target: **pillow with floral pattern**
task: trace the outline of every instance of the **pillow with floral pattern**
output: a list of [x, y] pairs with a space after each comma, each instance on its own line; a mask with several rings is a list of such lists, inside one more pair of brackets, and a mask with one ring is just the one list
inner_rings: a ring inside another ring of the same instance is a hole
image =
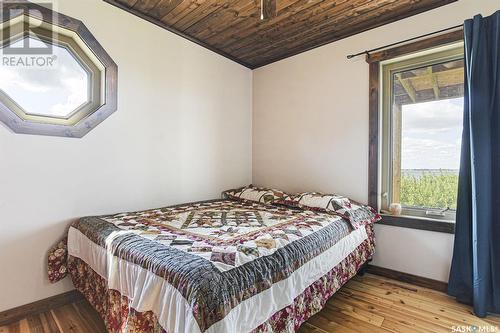
[[314, 192], [307, 192], [290, 197], [297, 207], [304, 209], [310, 209], [333, 213], [342, 217], [349, 221], [351, 223], [352, 227], [356, 229], [367, 224], [371, 224], [378, 221], [382, 218], [373, 208], [356, 202], [344, 196], [333, 194], [325, 194]]
[[67, 250], [67, 236], [57, 244], [57, 245], [50, 249], [48, 256], [48, 277], [50, 282], [53, 283], [57, 282], [63, 279], [67, 274], [67, 267], [66, 265], [68, 253]]
[[223, 198], [227, 198], [239, 200], [244, 200], [258, 202], [266, 204], [273, 204], [279, 201], [284, 200], [289, 197], [285, 192], [279, 190], [259, 187], [250, 185], [241, 188], [230, 190], [224, 191], [222, 194]]

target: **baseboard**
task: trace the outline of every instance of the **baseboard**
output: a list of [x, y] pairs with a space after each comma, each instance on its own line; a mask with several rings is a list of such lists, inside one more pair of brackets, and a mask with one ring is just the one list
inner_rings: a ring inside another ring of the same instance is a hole
[[1, 312], [0, 313], [0, 326], [2, 326], [10, 324], [20, 320], [28, 316], [35, 315], [42, 313], [61, 306], [75, 302], [79, 300], [83, 299], [83, 295], [76, 290], [57, 295], [44, 299]]
[[368, 265], [365, 272], [404, 282], [427, 288], [432, 289], [443, 292], [447, 291], [448, 284], [444, 282], [431, 279], [414, 275], [393, 270], [377, 266], [372, 265]]

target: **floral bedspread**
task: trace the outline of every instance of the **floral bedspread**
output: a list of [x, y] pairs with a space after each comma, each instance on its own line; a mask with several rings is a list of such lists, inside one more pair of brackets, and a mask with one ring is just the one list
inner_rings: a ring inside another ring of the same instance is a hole
[[[331, 214], [264, 204], [250, 201], [216, 200], [138, 212], [124, 213], [107, 216], [83, 218], [71, 225], [94, 243], [111, 251], [115, 256], [142, 267], [165, 279], [170, 285], [174, 286], [191, 305], [194, 317], [202, 333], [223, 318], [237, 305], [288, 277], [301, 266], [330, 248], [353, 230], [350, 223], [340, 217]], [[62, 241], [49, 255], [49, 276], [52, 282], [60, 279], [66, 275], [66, 256], [65, 245]], [[78, 281], [79, 277], [73, 276], [73, 281]]]
[[[371, 225], [368, 229], [368, 239], [363, 243], [345, 259], [326, 274], [312, 284], [297, 297], [292, 304], [280, 310], [270, 317], [267, 321], [256, 328], [252, 333], [289, 333], [296, 332], [303, 323], [312, 316], [322, 310], [329, 298], [357, 273], [360, 267], [373, 255], [375, 242]], [[104, 320], [109, 333], [166, 333], [159, 323], [156, 315], [150, 311], [146, 312], [139, 312], [130, 307], [130, 300], [115, 290], [108, 289], [106, 281], [92, 270], [86, 263], [79, 259], [71, 257], [68, 266], [75, 287], [83, 294]]]
[[277, 206], [271, 206], [247, 201], [243, 202], [239, 201], [224, 200], [212, 202], [205, 202], [141, 212], [119, 214], [101, 218], [119, 228], [131, 231], [145, 239], [201, 257], [211, 262], [219, 271], [227, 271], [253, 261], [258, 258], [269, 256], [293, 242], [304, 238], [326, 227], [334, 228], [335, 236], [332, 241], [341, 238], [349, 233], [349, 229], [340, 217]]

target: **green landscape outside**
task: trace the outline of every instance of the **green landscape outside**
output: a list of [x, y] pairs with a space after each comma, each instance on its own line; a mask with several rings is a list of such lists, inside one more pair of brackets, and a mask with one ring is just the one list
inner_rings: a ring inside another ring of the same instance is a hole
[[457, 206], [458, 170], [444, 169], [408, 169], [402, 170], [401, 189], [401, 195], [400, 199], [403, 206], [410, 207], [442, 208], [443, 209], [449, 208], [455, 210]]
[[458, 178], [460, 161], [463, 115], [463, 98], [453, 98], [403, 105], [402, 110], [401, 178], [399, 201], [405, 207], [410, 207], [442, 210], [447, 209], [456, 210], [457, 206]]

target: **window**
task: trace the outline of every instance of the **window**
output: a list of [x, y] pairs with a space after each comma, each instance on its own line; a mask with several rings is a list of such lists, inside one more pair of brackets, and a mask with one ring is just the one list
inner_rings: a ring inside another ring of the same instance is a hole
[[82, 137], [116, 110], [116, 88], [117, 66], [81, 22], [32, 3], [24, 2], [2, 2], [1, 15], [2, 20], [0, 46], [1, 55], [0, 72], [0, 120], [17, 133], [37, 134], [73, 137]]
[[462, 42], [380, 62], [382, 107], [381, 116], [381, 181], [380, 202], [382, 211], [387, 211], [391, 203], [400, 203], [403, 209], [401, 215], [423, 218], [453, 221], [455, 217], [462, 128], [464, 85], [464, 63]]

